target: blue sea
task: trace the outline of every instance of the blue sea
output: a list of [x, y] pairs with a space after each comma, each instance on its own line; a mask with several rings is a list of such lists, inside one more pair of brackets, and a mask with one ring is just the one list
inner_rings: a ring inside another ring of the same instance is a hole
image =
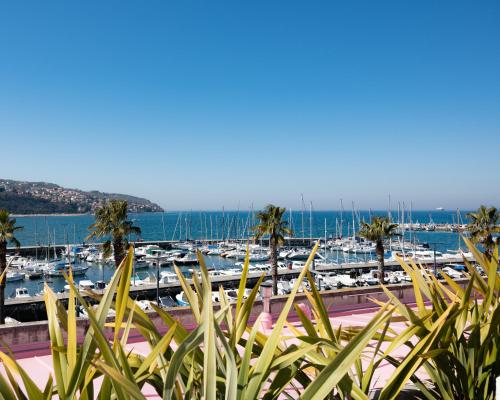
[[[220, 240], [230, 238], [244, 239], [252, 235], [252, 228], [257, 222], [256, 212], [246, 211], [204, 211], [198, 212], [192, 211], [180, 212], [130, 214], [129, 218], [142, 230], [141, 239], [145, 241], [152, 240]], [[17, 224], [24, 229], [16, 234], [22, 246], [56, 244], [73, 244], [86, 242], [86, 237], [89, 232], [88, 228], [94, 221], [93, 215], [78, 215], [74, 216], [17, 216]], [[293, 229], [295, 237], [335, 237], [340, 235], [342, 227], [342, 236], [352, 235], [354, 220], [354, 230], [358, 229], [360, 221], [369, 221], [370, 217], [377, 215], [384, 216], [389, 215], [387, 211], [305, 211], [286, 212], [285, 218]], [[439, 251], [465, 247], [457, 232], [418, 231], [405, 233], [405, 238], [420, 243], [428, 243]], [[412, 211], [411, 218], [413, 222], [427, 223], [432, 221], [437, 224], [457, 223], [457, 211]], [[113, 266], [92, 265], [85, 276], [75, 279], [109, 280], [113, 272]], [[13, 296], [16, 287], [27, 287], [31, 295], [40, 292], [44, 280], [8, 282], [6, 296]], [[207, 264], [213, 268], [231, 268], [234, 262], [217, 256], [206, 256]], [[57, 291], [63, 290], [65, 282], [62, 278], [53, 278], [50, 284]], [[398, 222], [398, 211], [392, 211], [391, 216], [394, 221]], [[155, 273], [155, 269], [141, 270], [140, 274]], [[406, 211], [403, 222], [410, 222], [410, 214]], [[466, 212], [462, 212], [460, 223], [466, 222]], [[363, 261], [367, 261], [371, 256], [365, 255]], [[42, 259], [46, 254], [38, 254]], [[333, 253], [331, 258], [337, 261]], [[399, 222], [403, 218], [399, 214]]]
[[[244, 211], [199, 211], [130, 214], [129, 218], [142, 230], [141, 240], [220, 240], [230, 238], [244, 239], [252, 235], [251, 228], [257, 224], [256, 212]], [[74, 216], [17, 216], [17, 224], [24, 229], [16, 234], [22, 246], [56, 244], [83, 243], [89, 232], [88, 228], [94, 221], [93, 215], [78, 215]], [[354, 230], [358, 229], [360, 221], [369, 221], [371, 216], [387, 216], [387, 211], [307, 211], [286, 212], [285, 217], [292, 229], [295, 237], [326, 237], [340, 236], [342, 227], [342, 236], [352, 234], [354, 219]], [[413, 232], [417, 242], [436, 243], [438, 249], [443, 250], [458, 247], [458, 233], [442, 232], [421, 232]], [[412, 211], [411, 218], [412, 222], [427, 223], [431, 221], [437, 224], [455, 223], [458, 217], [456, 211]], [[390, 214], [395, 222], [403, 220], [396, 210]], [[460, 223], [466, 222], [466, 212], [461, 212]], [[405, 211], [404, 222], [410, 222], [410, 214]]]

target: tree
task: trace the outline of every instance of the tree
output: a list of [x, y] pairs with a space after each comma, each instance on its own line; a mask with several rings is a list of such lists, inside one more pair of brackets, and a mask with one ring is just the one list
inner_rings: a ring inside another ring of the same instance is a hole
[[292, 230], [287, 225], [289, 224], [283, 218], [286, 209], [269, 204], [265, 208], [264, 210], [259, 212], [257, 216], [260, 221], [258, 225], [253, 228], [255, 232], [256, 241], [267, 234], [269, 237], [269, 245], [271, 253], [272, 278], [273, 284], [273, 294], [277, 296], [278, 264], [278, 248], [284, 244], [284, 239], [285, 235], [292, 235]]
[[500, 215], [495, 207], [488, 208], [483, 205], [482, 204], [476, 212], [467, 213], [467, 216], [470, 220], [467, 226], [467, 231], [470, 233], [472, 241], [477, 244], [481, 244], [484, 248], [486, 255], [491, 258], [495, 244], [495, 240], [493, 236], [494, 233], [500, 233], [500, 226], [498, 225], [500, 221]]
[[88, 228], [92, 232], [86, 237], [86, 241], [93, 238], [110, 238], [103, 243], [104, 256], [111, 256], [111, 249], [113, 249], [116, 269], [119, 266], [125, 255], [125, 250], [128, 246], [127, 237], [131, 234], [140, 235], [141, 231], [139, 227], [133, 225], [133, 222], [128, 220], [127, 209], [128, 203], [124, 200], [111, 200], [95, 211], [95, 222]]
[[0, 275], [1, 279], [0, 284], [0, 324], [5, 324], [5, 313], [4, 306], [6, 279], [3, 274], [7, 266], [7, 244], [9, 243], [14, 244], [18, 249], [20, 246], [20, 242], [15, 236], [15, 232], [20, 230], [23, 228], [16, 225], [16, 218], [11, 218], [9, 212], [5, 209], [0, 209]]
[[398, 225], [391, 223], [388, 217], [373, 217], [371, 223], [367, 223], [363, 221], [359, 233], [360, 236], [376, 244], [376, 252], [378, 264], [379, 280], [382, 285], [384, 282], [384, 240], [394, 235]]

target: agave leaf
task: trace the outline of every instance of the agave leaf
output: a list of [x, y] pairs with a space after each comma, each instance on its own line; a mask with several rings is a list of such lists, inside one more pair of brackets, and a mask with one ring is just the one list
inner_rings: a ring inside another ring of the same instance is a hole
[[430, 351], [436, 340], [439, 339], [439, 335], [445, 326], [446, 324], [446, 320], [457, 308], [457, 304], [453, 303], [448, 308], [433, 324], [428, 334], [418, 342], [406, 357], [386, 383], [380, 394], [380, 400], [390, 399], [394, 399], [407, 381], [414, 373], [423, 362], [423, 358], [418, 357], [418, 355]]
[[198, 298], [196, 294], [187, 281], [182, 273], [178, 267], [174, 265], [174, 269], [176, 273], [182, 288], [193, 312], [196, 321], [199, 323], [201, 318]]
[[261, 325], [262, 313], [256, 320], [254, 325], [250, 331], [243, 354], [238, 376], [238, 398], [242, 399], [246, 398], [246, 389], [248, 382], [249, 373], [251, 357], [253, 353], [252, 349], [255, 342], [256, 337], [258, 330]]
[[[238, 343], [246, 329], [248, 322], [252, 312], [253, 306], [261, 284], [264, 278], [265, 278], [265, 274], [262, 274], [257, 282], [251, 291], [247, 299], [245, 300], [240, 309], [235, 315], [235, 327], [234, 332], [231, 343], [234, 349], [237, 342]], [[241, 294], [239, 292], [238, 296]]]
[[112, 380], [115, 388], [120, 387], [124, 389], [124, 391], [128, 396], [123, 395], [125, 394], [117, 394], [119, 399], [128, 399], [130, 398], [140, 400], [145, 400], [145, 398], [136, 384], [134, 380], [128, 379], [120, 373], [118, 369], [110, 366], [106, 363], [99, 360], [95, 362], [95, 366]]
[[134, 251], [133, 246], [129, 246], [128, 254], [124, 259], [119, 268], [123, 270], [121, 276], [116, 294], [115, 310], [116, 310], [115, 320], [114, 343], [115, 349], [119, 342], [118, 339], [122, 322], [124, 318], [126, 308], [129, 296], [131, 276], [132, 274], [134, 258]]
[[300, 284], [311, 264], [319, 245], [319, 240], [314, 247], [289, 296], [283, 308], [270, 336], [266, 341], [262, 350], [262, 352], [253, 368], [246, 394], [250, 398], [256, 398], [258, 397], [269, 371], [273, 356], [279, 344], [281, 332], [283, 328], [297, 292]]
[[[0, 351], [0, 359], [3, 363], [6, 371], [9, 375], [9, 378], [11, 378], [13, 373], [21, 377], [22, 382], [26, 391], [28, 398], [33, 399], [40, 399], [44, 397], [42, 392], [29, 376], [29, 375], [14, 359], [10, 357], [6, 354]], [[16, 382], [15, 387], [18, 397], [20, 397], [21, 392]], [[7, 389], [5, 393], [7, 395], [12, 394], [12, 391]], [[1, 380], [2, 386], [6, 386], [6, 382]], [[10, 379], [11, 383], [16, 381], [14, 379]], [[3, 392], [0, 393], [3, 395]]]
[[203, 349], [204, 357], [203, 370], [204, 398], [208, 400], [214, 400], [216, 397], [216, 370], [217, 366], [216, 361], [216, 355], [217, 351], [215, 334], [213, 309], [211, 299], [211, 286], [208, 275], [208, 272], [203, 262], [201, 262], [200, 266], [203, 288], [203, 303], [202, 316], [203, 320], [207, 322], [205, 326], [204, 334]]
[[247, 278], [249, 265], [249, 246], [247, 242], [245, 258], [239, 285], [238, 290], [238, 295], [236, 305], [236, 310], [235, 314], [238, 315], [240, 311], [241, 307], [243, 303], [243, 299], [244, 291], [246, 287]]
[[[76, 364], [67, 387], [67, 398], [74, 398], [81, 383], [84, 380], [92, 358], [95, 353], [97, 345], [94, 339], [95, 334], [93, 326], [90, 326], [87, 332], [78, 357], [77, 356]], [[100, 330], [102, 330], [121, 276], [123, 269], [119, 267], [116, 270], [98, 305], [95, 315]], [[83, 299], [79, 299], [82, 305], [86, 305], [86, 301]], [[75, 294], [79, 296], [78, 292], [75, 288]], [[126, 262], [126, 258], [123, 259], [122, 264]]]
[[310, 302], [316, 315], [318, 315], [329, 338], [333, 340], [335, 339], [335, 337], [328, 313], [325, 306], [320, 294], [317, 288], [311, 273], [307, 270], [307, 278], [311, 287], [312, 297], [307, 290], [304, 291]]
[[[204, 332], [207, 323], [204, 319], [201, 324], [195, 329], [180, 343], [178, 348], [174, 353], [170, 363], [165, 381], [165, 385], [164, 398], [168, 400], [171, 399], [176, 386], [177, 374], [183, 365], [183, 361], [187, 355], [194, 349], [198, 347], [203, 340], [204, 336]], [[176, 396], [177, 399], [180, 396]]]
[[[68, 371], [68, 362], [66, 356], [65, 345], [61, 329], [58, 322], [56, 307], [57, 300], [56, 296], [45, 282], [44, 296], [45, 304], [47, 312], [48, 324], [51, 346], [51, 351], [53, 363], [53, 369], [56, 381], [56, 384], [59, 395], [64, 397], [66, 394]], [[76, 342], [71, 344], [76, 345]]]
[[381, 324], [391, 317], [392, 310], [388, 304], [383, 307], [365, 327], [356, 335], [320, 373], [305, 390], [300, 398], [306, 400], [315, 400], [324, 399], [336, 386], [349, 370], [353, 364], [360, 355], [364, 351], [365, 347], [379, 328]]
[[[75, 297], [74, 288], [70, 286], [70, 289], [68, 301], [68, 312], [67, 335], [68, 333], [67, 342], [67, 360], [68, 364], [67, 369], [67, 376], [66, 380], [69, 381], [70, 379], [76, 364], [77, 352], [78, 342], [77, 344], [76, 325], [76, 316]], [[67, 279], [73, 282], [73, 276], [71, 268], [70, 273]]]
[[[73, 282], [69, 281], [70, 289], [72, 286], [76, 296], [87, 313], [92, 330], [93, 340], [97, 343], [101, 356], [106, 363], [112, 368], [119, 370], [120, 366], [118, 361], [110, 347], [108, 340], [104, 333], [105, 316], [104, 318], [98, 316], [91, 307], [89, 307], [85, 300], [75, 287]], [[114, 384], [115, 391], [118, 398], [125, 398], [121, 386]], [[100, 306], [99, 305], [98, 311], [99, 313]], [[126, 262], [126, 257], [123, 261]]]
[[177, 324], [174, 324], [167, 332], [158, 343], [151, 351], [148, 355], [143, 361], [139, 369], [135, 372], [135, 376], [138, 377], [147, 371], [151, 372], [151, 368], [153, 365], [159, 354], [165, 353], [166, 349], [170, 344], [175, 332], [177, 328]]
[[224, 383], [226, 387], [225, 396], [226, 400], [237, 400], [237, 389], [238, 369], [236, 364], [235, 355], [228, 342], [227, 341], [225, 336], [220, 327], [217, 323], [214, 323], [214, 328], [217, 336], [221, 344], [224, 349], [224, 354], [226, 361], [226, 375], [224, 378]]

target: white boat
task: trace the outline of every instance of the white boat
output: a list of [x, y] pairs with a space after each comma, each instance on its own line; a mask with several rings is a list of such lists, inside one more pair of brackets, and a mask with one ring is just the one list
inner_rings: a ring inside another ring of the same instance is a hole
[[146, 311], [153, 310], [152, 305], [151, 307], [151, 302], [148, 300], [140, 300], [136, 301], [137, 306], [143, 311]]
[[308, 259], [311, 252], [310, 250], [304, 249], [298, 249], [291, 251], [286, 257], [287, 259], [292, 260], [306, 260]]
[[186, 265], [194, 265], [198, 264], [198, 259], [193, 255], [189, 255], [189, 254], [182, 257], [177, 257], [173, 259], [174, 264], [181, 266]]
[[168, 271], [161, 271], [160, 274], [160, 283], [166, 284], [173, 283], [178, 283], [179, 281], [178, 277], [177, 277], [176, 273]]
[[132, 285], [137, 286], [151, 285], [156, 284], [156, 278], [148, 273], [144, 276], [142, 277], [137, 273], [133, 279], [131, 283]]
[[284, 280], [280, 280], [277, 282], [278, 294], [279, 295], [285, 295], [290, 294], [291, 290], [292, 290], [292, 286], [291, 286], [289, 281]]
[[448, 266], [443, 268], [440, 271], [445, 273], [453, 279], [459, 279], [463, 277], [463, 274]]
[[90, 290], [95, 289], [95, 287], [94, 283], [90, 280], [81, 280], [78, 284], [78, 289], [81, 290]]
[[[83, 306], [79, 306], [78, 309], [79, 312], [83, 318], [88, 318], [88, 314], [84, 308]], [[113, 309], [109, 309], [108, 314], [107, 312], [107, 317], [112, 317], [116, 316], [116, 311]], [[98, 305], [93, 305], [92, 308], [95, 313], [97, 310]]]
[[265, 253], [250, 253], [249, 256], [249, 261], [254, 262], [259, 262], [266, 261], [270, 259], [270, 255]]
[[357, 281], [346, 274], [337, 275], [337, 281], [341, 283], [342, 286], [351, 287], [356, 287], [357, 285]]
[[[238, 298], [238, 294], [237, 290], [231, 289], [227, 290], [223, 290], [229, 302], [236, 302]], [[215, 303], [219, 303], [220, 301], [220, 292], [218, 291], [212, 291], [211, 297], [213, 302]]]
[[6, 282], [13, 282], [20, 281], [25, 279], [25, 275], [21, 273], [17, 272], [13, 272], [11, 271], [6, 273]]
[[15, 294], [15, 298], [17, 299], [24, 298], [28, 298], [32, 297], [30, 296], [28, 291], [26, 287], [25, 289], [24, 287], [22, 288], [16, 288]]
[[69, 274], [70, 269], [71, 269], [73, 276], [77, 276], [85, 274], [89, 267], [90, 266], [84, 265], [72, 265], [65, 262], [57, 262], [52, 264], [51, 264], [49, 268], [45, 272], [46, 275], [56, 277], [63, 277], [64, 273]]

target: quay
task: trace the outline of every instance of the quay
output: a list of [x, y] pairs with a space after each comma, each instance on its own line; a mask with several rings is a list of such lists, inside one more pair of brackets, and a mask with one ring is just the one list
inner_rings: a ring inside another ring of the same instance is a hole
[[[59, 253], [67, 248], [67, 246], [86, 246], [84, 247], [95, 246], [97, 247], [102, 245], [102, 243], [96, 242], [83, 242], [85, 243], [68, 244], [44, 245], [22, 246], [18, 248], [12, 247], [8, 247], [8, 252], [23, 256], [42, 256], [48, 252], [53, 253], [54, 249]], [[168, 250], [174, 248], [176, 244], [183, 243], [189, 243], [203, 245], [212, 245], [223, 242], [236, 243], [242, 244], [249, 243], [254, 243], [253, 238], [235, 239], [228, 238], [224, 240], [186, 240], [182, 241], [176, 240], [164, 240], [140, 241], [130, 242], [137, 247], [149, 245], [156, 245], [163, 249]], [[285, 247], [311, 246], [312, 247], [317, 240], [324, 240], [324, 238], [294, 238], [285, 238]], [[269, 240], [265, 238], [259, 239], [259, 243], [265, 246], [269, 246]]]

